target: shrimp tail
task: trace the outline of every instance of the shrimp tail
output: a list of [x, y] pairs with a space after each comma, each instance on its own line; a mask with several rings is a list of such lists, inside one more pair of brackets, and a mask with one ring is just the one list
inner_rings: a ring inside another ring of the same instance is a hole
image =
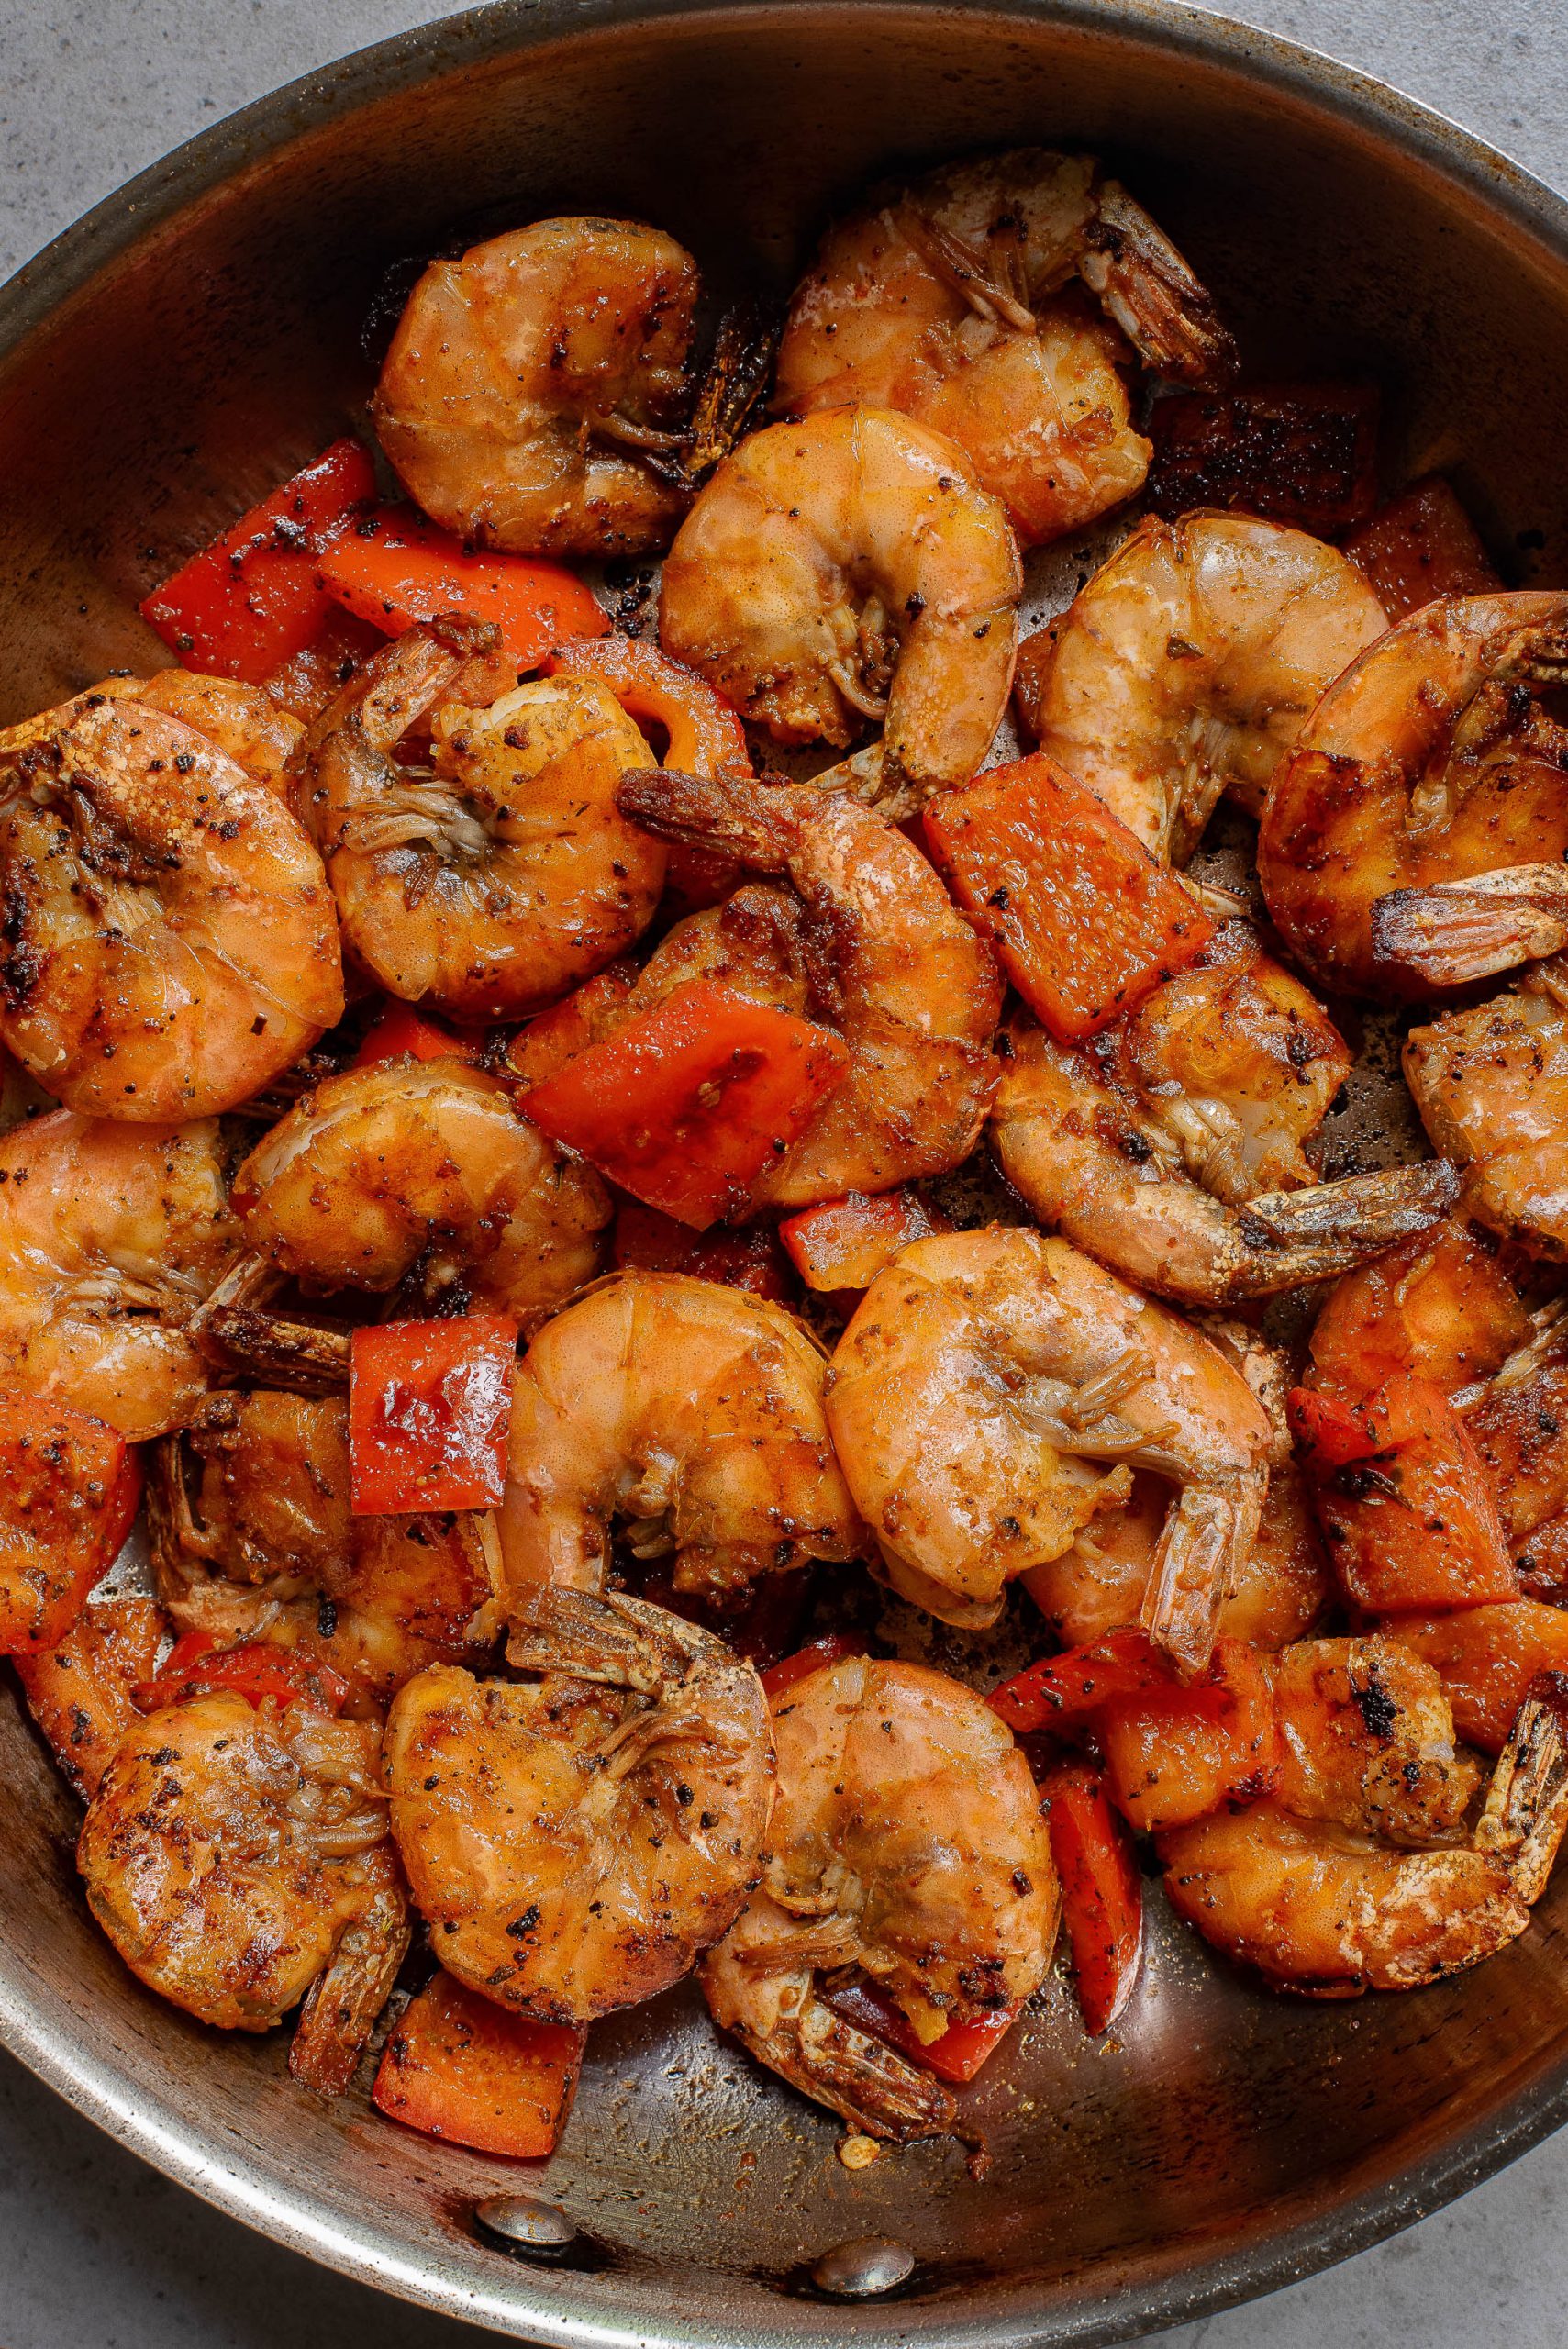
[[803, 2093], [833, 2110], [870, 2136], [901, 2143], [951, 2132], [957, 2119], [956, 2100], [941, 2083], [876, 2038], [851, 2024], [821, 1999], [809, 1996], [799, 2009], [764, 2034], [735, 2020], [728, 2026], [754, 2057]]
[[654, 1698], [686, 1677], [695, 1656], [696, 1642], [684, 1641], [682, 1620], [625, 1593], [598, 1594], [542, 1584], [521, 1586], [511, 1603], [512, 1631], [507, 1649], [508, 1662], [517, 1668], [539, 1672], [566, 1671], [574, 1678], [626, 1687]]
[[1515, 1889], [1522, 1901], [1532, 1905], [1543, 1890], [1568, 1823], [1568, 1675], [1551, 1671], [1539, 1674], [1527, 1691], [1496, 1767], [1473, 1840], [1476, 1848], [1504, 1861]]
[[1236, 1296], [1273, 1293], [1302, 1283], [1336, 1277], [1401, 1240], [1420, 1232], [1445, 1215], [1459, 1194], [1460, 1177], [1449, 1161], [1437, 1159], [1312, 1186], [1303, 1190], [1262, 1195], [1239, 1210], [1237, 1221], [1248, 1261]]
[[350, 1341], [347, 1330], [326, 1328], [270, 1311], [267, 1299], [283, 1286], [282, 1276], [264, 1255], [249, 1254], [239, 1259], [188, 1320], [186, 1331], [203, 1356], [218, 1371], [245, 1377], [253, 1383], [306, 1395], [322, 1395], [346, 1391], [350, 1374]]
[[302, 2007], [290, 2048], [290, 2076], [322, 2096], [339, 2096], [346, 2091], [379, 2014], [391, 1993], [411, 1942], [412, 1929], [407, 1901], [399, 1887], [388, 1885], [379, 1890], [368, 1914], [350, 1923], [339, 1940], [330, 1961], [313, 1985]]
[[1373, 902], [1371, 915], [1373, 956], [1377, 966], [1442, 986], [1460, 985], [1554, 953], [1568, 944], [1568, 865], [1560, 863], [1515, 866], [1385, 895]]
[[616, 796], [619, 811], [661, 837], [731, 856], [756, 872], [784, 872], [798, 834], [798, 798], [817, 796], [785, 785], [770, 785], [738, 777], [705, 778], [668, 769], [632, 770], [620, 777]]
[[1237, 345], [1218, 317], [1214, 299], [1176, 249], [1118, 183], [1108, 179], [1101, 184], [1095, 217], [1084, 227], [1082, 276], [1109, 317], [1122, 328], [1151, 367], [1164, 376], [1193, 384], [1230, 376], [1238, 363]]
[[1256, 1531], [1257, 1507], [1248, 1510], [1229, 1494], [1189, 1484], [1168, 1512], [1151, 1568], [1142, 1605], [1140, 1622], [1153, 1643], [1165, 1652], [1186, 1675], [1195, 1675], [1207, 1666], [1213, 1650], [1220, 1609], [1231, 1590], [1240, 1559]]

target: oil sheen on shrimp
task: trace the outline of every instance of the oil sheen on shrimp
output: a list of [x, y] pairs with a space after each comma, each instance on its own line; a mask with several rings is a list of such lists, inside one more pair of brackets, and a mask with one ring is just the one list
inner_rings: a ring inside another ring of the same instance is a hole
[[882, 721], [883, 784], [917, 800], [931, 790], [965, 782], [980, 765], [1004, 711], [1013, 674], [1021, 573], [1014, 536], [1000, 506], [977, 484], [962, 451], [942, 434], [884, 408], [835, 408], [753, 434], [717, 469], [683, 524], [663, 569], [660, 609], [661, 643], [779, 740], [849, 746], [865, 720]]
[[414, 289], [382, 370], [373, 409], [382, 448], [418, 504], [438, 521], [477, 544], [524, 553], [629, 555], [664, 545], [686, 501], [646, 460], [672, 451], [689, 397], [685, 373], [699, 281], [692, 257], [667, 234], [631, 221], [569, 217], [533, 223], [430, 265]]
[[508, 1652], [513, 1665], [539, 1678], [481, 1681], [453, 1668], [433, 1667], [405, 1686], [387, 1718], [386, 1752], [393, 1828], [417, 1906], [431, 1926], [443, 1965], [495, 2002], [544, 2021], [580, 2022], [663, 1991], [725, 1931], [757, 1878], [773, 1793], [773, 1761], [766, 1702], [756, 1673], [713, 1634], [638, 1599], [537, 1587], [520, 1604]]
[[183, 1425], [207, 1392], [211, 1374], [186, 1329], [190, 1317], [231, 1265], [239, 1243], [239, 1227], [228, 1209], [225, 1163], [215, 1121], [167, 1127], [121, 1124], [58, 1109], [0, 1137], [0, 1367], [9, 1389], [94, 1414], [135, 1442]]
[[[622, 773], [647, 764], [648, 744], [606, 685], [587, 675], [528, 680], [479, 710], [448, 701], [468, 657], [487, 649], [493, 632], [462, 621], [410, 631], [384, 650], [312, 728], [296, 755], [307, 818], [322, 849], [347, 941], [387, 992], [471, 1021], [517, 1019], [548, 1004], [634, 944], [653, 914], [664, 879], [665, 850], [617, 812], [614, 792]], [[391, 754], [416, 719], [432, 711], [428, 765], [400, 765]]]
[[983, 486], [1002, 500], [1023, 543], [1039, 543], [1085, 525], [1142, 487], [1151, 445], [1133, 428], [1124, 371], [1132, 355], [1123, 330], [1156, 373], [1195, 382], [1228, 367], [1234, 354], [1207, 292], [1147, 215], [1091, 158], [1026, 149], [943, 168], [835, 226], [794, 297], [779, 352], [776, 406], [795, 415], [852, 404], [898, 409], [946, 434], [963, 450]]
[[1463, 1208], [1494, 1231], [1555, 1263], [1568, 1259], [1568, 966], [1556, 956], [1536, 966], [1516, 985], [1484, 1002], [1448, 1011], [1408, 1031], [1403, 1053], [1404, 1074], [1430, 1138], [1463, 1169]]
[[1568, 801], [1561, 785], [1568, 731], [1540, 697], [1561, 682], [1568, 649], [1568, 594], [1538, 592], [1439, 599], [1410, 614], [1332, 685], [1278, 770], [1259, 838], [1259, 874], [1271, 915], [1292, 952], [1321, 983], [1340, 991], [1392, 991], [1416, 999], [1555, 952], [1568, 942]]
[[680, 1275], [628, 1271], [602, 1281], [538, 1331], [518, 1368], [513, 1399], [506, 1488], [499, 1517], [507, 1604], [538, 1584], [598, 1589], [608, 1570], [614, 1526], [639, 1557], [670, 1556], [676, 1589], [722, 1591], [815, 1559], [840, 1563], [861, 1554], [865, 1537], [834, 1455], [822, 1405], [828, 1365], [813, 1338], [784, 1309], [747, 1292]]
[[1270, 1420], [1242, 1376], [1218, 1347], [1065, 1243], [1021, 1229], [995, 1227], [921, 1240], [903, 1251], [868, 1289], [835, 1353], [828, 1413], [839, 1458], [856, 1505], [878, 1540], [884, 1575], [897, 1591], [944, 1620], [980, 1628], [997, 1618], [1007, 1580], [1062, 1553], [1099, 1509], [1125, 1499], [1133, 1466], [1159, 1472], [1179, 1488], [1160, 1539], [1142, 1607], [1144, 1624], [1184, 1666], [1201, 1666], [1212, 1647], [1217, 1614], [1255, 1536], [1267, 1483]]
[[53, 1096], [83, 1113], [155, 1123], [222, 1112], [246, 1099], [313, 1044], [341, 1015], [344, 1002], [338, 926], [317, 852], [281, 798], [187, 722], [128, 698], [90, 701], [63, 729], [24, 751], [0, 818], [0, 885], [6, 907], [6, 949], [0, 959], [0, 1040]]
[[1022, 2002], [1040, 1985], [1052, 1954], [1061, 1898], [1035, 1783], [1007, 1729], [978, 1695], [943, 1675], [916, 1664], [853, 1658], [819, 1669], [791, 1687], [774, 1707], [778, 1784], [762, 1887], [703, 1966], [703, 1983], [714, 2018], [791, 2084], [875, 2136], [901, 2141], [945, 2132], [956, 2118], [952, 2097], [931, 2075], [844, 2020], [821, 1995], [818, 1976], [852, 1971], [888, 1993], [926, 2043], [948, 2028]]
[[1304, 532], [1249, 516], [1199, 512], [1174, 522], [1148, 518], [1079, 592], [1068, 611], [1026, 642], [1018, 662], [1018, 697], [1026, 725], [1043, 751], [1094, 790], [1158, 857], [1184, 864], [1225, 791], [1259, 814], [1274, 769], [1326, 690], [1387, 625], [1377, 598], [1348, 557]]
[[619, 806], [653, 831], [788, 879], [791, 891], [751, 892], [738, 916], [720, 909], [693, 917], [658, 948], [628, 1005], [631, 1009], [698, 972], [837, 1030], [851, 1051], [849, 1071], [788, 1150], [758, 1178], [753, 1205], [795, 1208], [853, 1190], [876, 1192], [958, 1165], [978, 1140], [998, 1074], [991, 1045], [1003, 992], [989, 950], [956, 910], [928, 862], [895, 826], [852, 798], [815, 789], [649, 770], [622, 781]]

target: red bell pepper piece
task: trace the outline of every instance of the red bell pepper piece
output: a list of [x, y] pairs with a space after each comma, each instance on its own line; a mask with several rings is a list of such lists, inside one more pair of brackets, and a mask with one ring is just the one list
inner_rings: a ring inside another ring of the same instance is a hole
[[553, 2152], [575, 2096], [586, 2036], [583, 2027], [539, 2022], [515, 2015], [440, 1971], [409, 2003], [387, 2040], [372, 2093], [379, 2110], [424, 2133], [487, 2154], [539, 2160]]
[[561, 565], [533, 558], [468, 551], [456, 537], [427, 521], [411, 507], [381, 507], [334, 541], [320, 560], [319, 578], [329, 596], [393, 637], [444, 613], [458, 612], [498, 626], [503, 651], [518, 671], [536, 668], [550, 648], [564, 639], [604, 634], [610, 620], [589, 589]]
[[1173, 1684], [1174, 1674], [1140, 1630], [1118, 1630], [1091, 1643], [1040, 1660], [999, 1686], [986, 1700], [1018, 1735], [1055, 1726], [1085, 1721], [1107, 1701]]
[[1490, 1375], [1531, 1335], [1531, 1324], [1512, 1285], [1462, 1225], [1445, 1221], [1394, 1247], [1336, 1282], [1316, 1321], [1310, 1343], [1317, 1386], [1353, 1402], [1370, 1394], [1398, 1372], [1414, 1372], [1448, 1392]]
[[628, 1199], [618, 1205], [612, 1250], [615, 1267], [675, 1272], [740, 1288], [775, 1302], [787, 1303], [792, 1294], [788, 1265], [773, 1228], [756, 1225], [700, 1234], [661, 1210]]
[[1462, 1741], [1494, 1755], [1503, 1752], [1518, 1709], [1541, 1671], [1568, 1672], [1568, 1610], [1525, 1598], [1519, 1600], [1421, 1616], [1402, 1616], [1385, 1620], [1380, 1629], [1424, 1658], [1440, 1674], [1451, 1708], [1456, 1733]]
[[860, 1979], [825, 1987], [824, 1999], [849, 2022], [918, 2063], [947, 2082], [962, 2085], [971, 2082], [1016, 2022], [1020, 2009], [1011, 2003], [973, 2019], [953, 2022], [934, 2041], [923, 2042], [892, 1998], [874, 1984]]
[[1156, 401], [1148, 429], [1155, 449], [1146, 487], [1153, 511], [1171, 518], [1199, 508], [1240, 508], [1330, 540], [1369, 518], [1375, 504], [1379, 394], [1373, 385], [1340, 383], [1297, 383], [1248, 387], [1226, 393], [1189, 393]]
[[1063, 1914], [1073, 1961], [1077, 1996], [1085, 2026], [1094, 2036], [1105, 2032], [1123, 2009], [1137, 1979], [1142, 1951], [1141, 1881], [1128, 1835], [1108, 1803], [1098, 1774], [1082, 1765], [1062, 1764], [1051, 1770], [1040, 1786], [1053, 1858], [1062, 1888]]
[[478, 1313], [444, 1319], [395, 1322], [354, 1330], [350, 1341], [350, 1507], [356, 1515], [408, 1514], [431, 1509], [475, 1509], [496, 1505], [504, 1492], [510, 1405], [517, 1343], [517, 1324], [496, 1313]]
[[784, 1658], [761, 1674], [762, 1686], [771, 1706], [800, 1682], [817, 1671], [827, 1668], [849, 1657], [865, 1653], [863, 1642], [847, 1633], [825, 1634], [793, 1654]]
[[923, 811], [926, 838], [959, 903], [989, 933], [1009, 976], [1040, 1020], [1062, 1043], [1080, 1042], [1119, 1019], [1154, 988], [1193, 963], [1214, 936], [1214, 926], [1181, 883], [1159, 863], [1096, 795], [1039, 751], [933, 799]]
[[271, 1701], [285, 1707], [302, 1700], [331, 1713], [339, 1711], [350, 1692], [348, 1683], [330, 1667], [316, 1660], [308, 1664], [290, 1652], [260, 1641], [222, 1648], [212, 1632], [192, 1631], [176, 1640], [160, 1673], [133, 1690], [135, 1704], [145, 1714], [214, 1690], [236, 1692], [255, 1706]]
[[380, 1065], [408, 1058], [422, 1062], [452, 1059], [475, 1066], [481, 1058], [479, 1046], [403, 1002], [392, 1001], [376, 1016], [353, 1057], [352, 1066], [360, 1068]]
[[0, 1399], [0, 1654], [47, 1652], [62, 1641], [91, 1592], [114, 1563], [133, 1522], [143, 1486], [139, 1459], [120, 1435], [95, 1418], [24, 1396]]
[[1434, 473], [1412, 484], [1349, 536], [1343, 550], [1366, 578], [1392, 623], [1440, 596], [1489, 594], [1500, 589], [1502, 584], [1469, 518], [1448, 481]]
[[556, 1004], [536, 1016], [509, 1039], [506, 1052], [506, 1069], [523, 1087], [533, 1087], [559, 1072], [569, 1061], [612, 1032], [626, 1019], [628, 1002], [639, 974], [628, 960], [611, 963]]
[[317, 575], [319, 564], [338, 533], [346, 529], [375, 497], [374, 469], [369, 453], [358, 441], [345, 438], [270, 495], [141, 602], [141, 614], [187, 667], [257, 684], [311, 645], [328, 623], [334, 607]]
[[946, 1219], [928, 1208], [917, 1193], [908, 1187], [873, 1197], [856, 1192], [807, 1209], [780, 1223], [778, 1235], [806, 1286], [814, 1291], [864, 1290], [900, 1250], [919, 1239], [951, 1229]]
[[749, 1204], [750, 1186], [765, 1163], [789, 1146], [849, 1065], [849, 1051], [835, 1033], [706, 980], [692, 980], [577, 1056], [526, 1096], [527, 1116], [542, 1132], [583, 1155], [632, 1196], [700, 1230]]
[[1347, 1597], [1376, 1613], [1462, 1607], [1517, 1599], [1520, 1593], [1494, 1492], [1473, 1440], [1438, 1385], [1401, 1372], [1358, 1406], [1311, 1390], [1296, 1389], [1288, 1399], [1290, 1423], [1300, 1442], [1329, 1554]]

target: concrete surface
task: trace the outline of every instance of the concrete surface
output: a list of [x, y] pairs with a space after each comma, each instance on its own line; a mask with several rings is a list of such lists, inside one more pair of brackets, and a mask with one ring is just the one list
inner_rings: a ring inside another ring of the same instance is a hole
[[[336, 2349], [373, 2340], [380, 2349], [475, 2349], [491, 2335], [419, 2313], [317, 2269], [216, 2214], [100, 2136], [7, 2058], [0, 2056], [0, 2349]], [[443, 12], [404, 0], [0, 0], [0, 276], [121, 182], [209, 121], [328, 59]], [[1568, 2243], [1558, 2214], [1568, 2205], [1568, 2132], [1473, 2194], [1383, 2247], [1261, 2302], [1161, 2336], [1163, 2349], [1385, 2349], [1559, 2348], [1568, 2335]], [[1498, 0], [1485, 12], [1462, 0], [1258, 0], [1229, 12], [1380, 74], [1469, 125], [1560, 185], [1568, 182], [1568, 72], [1565, 0]]]

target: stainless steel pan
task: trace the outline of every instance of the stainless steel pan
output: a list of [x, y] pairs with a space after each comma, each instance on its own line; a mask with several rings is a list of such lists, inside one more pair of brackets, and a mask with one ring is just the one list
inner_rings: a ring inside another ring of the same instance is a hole
[[[1258, 366], [1377, 373], [1388, 386], [1393, 467], [1453, 469], [1512, 577], [1561, 579], [1568, 508], [1562, 386], [1568, 378], [1568, 209], [1528, 176], [1432, 115], [1333, 64], [1250, 30], [1158, 0], [1021, 0], [1008, 7], [809, 1], [709, 9], [662, 0], [501, 0], [299, 83], [195, 140], [72, 229], [0, 296], [0, 718], [28, 711], [149, 651], [133, 609], [150, 582], [352, 419], [369, 387], [359, 329], [387, 265], [487, 228], [570, 207], [645, 214], [676, 231], [718, 280], [786, 283], [828, 208], [883, 167], [1014, 140], [1079, 142], [1112, 155], [1218, 291]], [[1158, 1910], [1145, 1986], [1113, 2044], [1090, 2046], [1061, 1990], [987, 2070], [972, 2103], [995, 2159], [981, 2183], [951, 2149], [919, 2147], [851, 2177], [832, 2156], [837, 2129], [715, 2040], [688, 1990], [595, 2030], [575, 2120], [539, 2189], [583, 2230], [562, 2264], [509, 2261], [474, 2230], [475, 2199], [519, 2181], [517, 2169], [400, 2132], [355, 2098], [328, 2109], [288, 2083], [282, 2045], [208, 2035], [139, 1989], [87, 1921], [70, 1859], [77, 1816], [6, 1684], [0, 1691], [0, 2038], [84, 2112], [212, 2201], [301, 2250], [410, 2298], [535, 2340], [628, 2343], [1103, 2342], [1268, 2289], [1408, 2223], [1533, 2143], [1568, 2113], [1568, 1880], [1559, 1879], [1529, 1936], [1481, 1971], [1420, 1995], [1316, 2008], [1272, 1999], [1202, 1955]], [[806, 2270], [831, 2244], [876, 2231], [908, 2243], [919, 2262], [899, 2298], [834, 2307], [811, 2295]]]

